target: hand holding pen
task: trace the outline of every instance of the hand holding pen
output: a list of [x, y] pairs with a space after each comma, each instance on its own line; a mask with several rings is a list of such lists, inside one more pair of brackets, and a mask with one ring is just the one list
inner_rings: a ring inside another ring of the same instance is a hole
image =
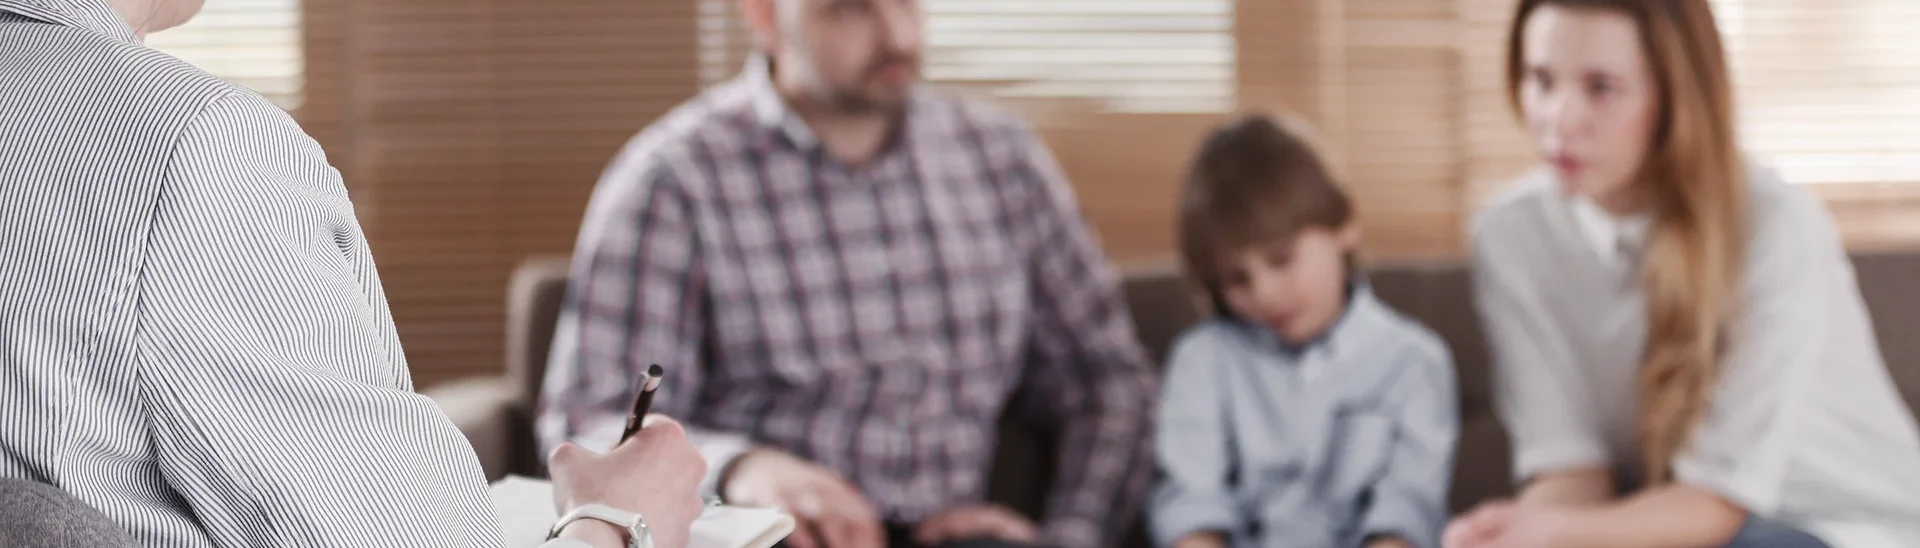
[[[681, 546], [687, 542], [691, 524], [705, 508], [698, 484], [707, 472], [706, 462], [679, 424], [664, 417], [644, 421], [663, 372], [656, 364], [641, 380], [641, 390], [619, 442], [602, 454], [571, 443], [563, 443], [552, 452], [548, 460], [553, 482], [556, 509], [564, 513], [585, 505], [598, 504], [638, 513], [645, 518], [650, 534], [663, 546]], [[625, 532], [603, 522], [584, 520], [569, 525], [561, 534], [601, 545], [620, 545]]]

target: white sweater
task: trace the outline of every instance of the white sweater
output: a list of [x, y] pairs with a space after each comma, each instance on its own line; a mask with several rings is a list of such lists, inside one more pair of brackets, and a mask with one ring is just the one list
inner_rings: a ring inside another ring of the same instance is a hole
[[[1677, 481], [1719, 493], [1755, 514], [1807, 529], [1835, 548], [1920, 547], [1920, 431], [1886, 370], [1851, 266], [1829, 215], [1816, 197], [1757, 167], [1750, 175], [1751, 232], [1740, 297], [1745, 311], [1733, 330], [1711, 405], [1690, 446], [1674, 463]], [[1597, 218], [1566, 192], [1550, 173], [1531, 175], [1476, 216], [1471, 230], [1477, 299], [1491, 342], [1499, 410], [1513, 441], [1515, 473], [1522, 478], [1576, 467], [1609, 466], [1629, 478], [1636, 476], [1636, 375], [1648, 331], [1636, 263], [1644, 234], [1632, 219]]]

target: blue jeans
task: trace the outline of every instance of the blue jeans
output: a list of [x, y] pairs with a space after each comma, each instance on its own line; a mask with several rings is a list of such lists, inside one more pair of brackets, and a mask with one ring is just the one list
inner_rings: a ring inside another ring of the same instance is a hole
[[1804, 531], [1779, 522], [1750, 515], [1732, 541], [1727, 544], [1724, 548], [1830, 548], [1823, 541]]

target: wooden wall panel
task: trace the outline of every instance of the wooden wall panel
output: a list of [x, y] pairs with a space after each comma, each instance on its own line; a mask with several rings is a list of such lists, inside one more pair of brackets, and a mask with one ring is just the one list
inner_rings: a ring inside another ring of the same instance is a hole
[[503, 351], [504, 293], [511, 268], [526, 256], [569, 252], [590, 190], [618, 147], [649, 122], [697, 91], [695, 4], [690, 0], [583, 0], [565, 3], [534, 3], [499, 0], [307, 0], [308, 101], [299, 116], [345, 174], [368, 234], [417, 383], [426, 386], [456, 377], [499, 371]]
[[1465, 208], [1470, 212], [1536, 162], [1531, 146], [1511, 105], [1506, 85], [1506, 47], [1515, 0], [1458, 0], [1461, 41], [1461, 88], [1459, 107], [1464, 115], [1460, 139], [1466, 148], [1463, 178]]
[[1459, 249], [1460, 182], [1467, 150], [1455, 138], [1461, 125], [1457, 8], [1451, 0], [1314, 0], [1295, 2], [1239, 2], [1236, 35], [1239, 50], [1241, 103], [1244, 108], [1294, 113], [1314, 125], [1320, 147], [1355, 198], [1367, 233], [1365, 247], [1370, 256], [1450, 255]]
[[1126, 262], [1167, 258], [1174, 253], [1174, 201], [1189, 158], [1207, 129], [1217, 122], [1216, 117], [1200, 115], [1098, 115], [1041, 126], [1040, 130], [1070, 178], [1090, 226], [1097, 231], [1106, 251], [1114, 260]]

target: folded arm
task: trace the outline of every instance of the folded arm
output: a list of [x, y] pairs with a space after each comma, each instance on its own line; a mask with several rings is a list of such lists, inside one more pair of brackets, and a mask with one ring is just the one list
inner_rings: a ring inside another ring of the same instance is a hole
[[1156, 546], [1176, 546], [1180, 540], [1192, 535], [1218, 534], [1222, 537], [1237, 531], [1240, 520], [1229, 482], [1233, 467], [1231, 450], [1228, 396], [1217, 371], [1221, 361], [1204, 339], [1189, 335], [1173, 350], [1158, 413], [1159, 434], [1154, 438], [1155, 461], [1162, 475], [1149, 501], [1149, 525]]
[[1616, 480], [1612, 469], [1602, 467], [1586, 467], [1543, 473], [1531, 479], [1522, 490], [1519, 500], [1521, 504], [1547, 505], [1568, 507], [1591, 506], [1608, 503], [1616, 497]]
[[1857, 295], [1835, 294], [1834, 288], [1843, 286], [1849, 263], [1830, 218], [1815, 198], [1794, 195], [1761, 206], [1774, 208], [1754, 215], [1768, 222], [1754, 228], [1741, 295], [1743, 312], [1722, 361], [1711, 407], [1695, 431], [1689, 447], [1674, 460], [1676, 483], [1643, 491], [1619, 503], [1577, 514], [1567, 546], [1712, 548], [1733, 538], [1749, 514], [1771, 515], [1779, 506], [1790, 442], [1779, 425], [1788, 389], [1819, 368], [1835, 319], [1830, 302], [1836, 299], [1858, 299]]
[[1559, 534], [1554, 546], [1569, 548], [1717, 548], [1730, 542], [1748, 515], [1741, 507], [1710, 491], [1683, 485], [1670, 485], [1645, 490], [1617, 503], [1579, 507], [1570, 510], [1565, 528]]
[[1439, 548], [1439, 534], [1447, 515], [1447, 503], [1458, 433], [1458, 404], [1451, 358], [1442, 346], [1425, 356], [1414, 357], [1390, 386], [1383, 400], [1389, 407], [1396, 434], [1385, 473], [1370, 489], [1371, 503], [1362, 519], [1362, 532], [1371, 537], [1394, 537], [1421, 548]]

